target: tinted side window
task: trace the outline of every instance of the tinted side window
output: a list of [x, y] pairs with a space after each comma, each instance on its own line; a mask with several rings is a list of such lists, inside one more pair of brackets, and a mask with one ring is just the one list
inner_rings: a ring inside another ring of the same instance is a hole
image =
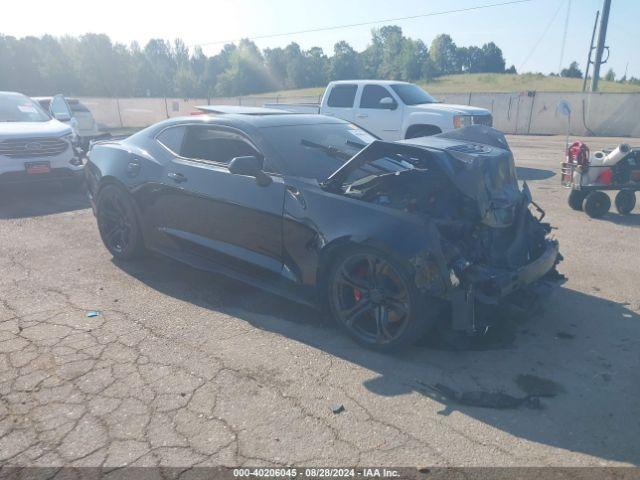
[[219, 163], [228, 164], [233, 158], [243, 156], [262, 156], [244, 137], [237, 133], [227, 130], [214, 128], [200, 127], [188, 127], [182, 146], [181, 156], [188, 158], [212, 161]]
[[349, 108], [353, 107], [355, 97], [357, 89], [357, 85], [335, 85], [331, 90], [327, 104], [329, 107], [340, 108]]
[[160, 133], [157, 137], [158, 141], [172, 152], [177, 155], [179, 155], [181, 151], [183, 140], [185, 135], [186, 127], [182, 126], [168, 128]]
[[360, 107], [363, 108], [381, 109], [380, 100], [387, 97], [393, 98], [387, 89], [381, 86], [377, 85], [366, 85], [363, 90], [363, 92], [360, 103]]

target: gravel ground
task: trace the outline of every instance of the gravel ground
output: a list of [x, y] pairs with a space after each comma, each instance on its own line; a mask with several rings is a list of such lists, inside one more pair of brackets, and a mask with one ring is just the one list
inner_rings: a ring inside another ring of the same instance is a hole
[[[82, 194], [64, 193], [58, 186], [2, 189], [0, 196], [0, 459], [4, 464], [117, 466], [128, 465], [326, 465], [560, 466], [639, 465], [640, 391], [639, 373], [640, 303], [639, 208], [628, 218], [612, 213], [597, 221], [569, 209], [557, 175], [563, 137], [510, 137], [520, 178], [528, 181], [536, 201], [546, 210], [566, 257], [560, 268], [569, 281], [550, 298], [543, 312], [508, 319], [512, 328], [494, 341], [479, 342], [473, 351], [450, 351], [435, 343], [416, 346], [397, 356], [382, 355], [361, 349], [338, 332], [328, 319], [313, 311], [228, 280], [154, 257], [128, 264], [115, 263], [100, 242], [92, 212]], [[459, 391], [501, 391], [514, 396], [525, 395], [516, 380], [522, 374], [553, 381], [561, 393], [538, 404], [503, 410], [461, 405], [427, 387], [439, 382]], [[620, 139], [589, 139], [591, 147], [614, 146]], [[342, 403], [345, 411], [334, 415], [330, 406]], [[86, 317], [88, 310], [100, 311], [98, 317]]]

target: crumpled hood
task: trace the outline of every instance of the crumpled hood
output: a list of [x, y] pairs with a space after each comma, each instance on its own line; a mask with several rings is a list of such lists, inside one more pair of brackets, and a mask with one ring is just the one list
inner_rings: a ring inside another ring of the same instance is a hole
[[363, 165], [387, 155], [402, 154], [409, 156], [418, 154], [416, 149], [427, 150], [433, 155], [440, 168], [444, 171], [463, 194], [476, 201], [482, 222], [491, 227], [507, 227], [513, 223], [516, 208], [522, 201], [524, 197], [518, 186], [513, 155], [502, 133], [492, 128], [480, 125], [475, 125], [442, 134], [393, 142], [374, 141], [364, 148], [332, 174], [324, 184], [325, 188], [334, 189], [342, 185], [349, 174]]
[[440, 103], [431, 103], [429, 104], [424, 104], [411, 106], [410, 108], [416, 112], [425, 111], [425, 113], [434, 111], [454, 114], [457, 115], [489, 115], [490, 111], [486, 109], [478, 107], [463, 105], [459, 105]]
[[0, 141], [13, 138], [58, 137], [72, 133], [71, 127], [53, 119], [46, 122], [0, 122]]

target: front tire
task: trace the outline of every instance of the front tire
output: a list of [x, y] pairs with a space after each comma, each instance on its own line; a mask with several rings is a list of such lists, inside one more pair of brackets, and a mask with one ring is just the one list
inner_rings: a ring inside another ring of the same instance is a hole
[[363, 247], [350, 249], [339, 255], [332, 264], [327, 277], [327, 296], [331, 313], [341, 328], [361, 345], [382, 352], [390, 352], [406, 347], [419, 340], [435, 324], [435, 315], [426, 308], [426, 296], [418, 290], [406, 268], [389, 256], [373, 249]]
[[116, 259], [127, 260], [133, 259], [141, 255], [144, 250], [144, 245], [141, 230], [130, 194], [123, 188], [116, 185], [107, 185], [101, 189], [97, 200], [96, 213], [100, 235], [105, 246]]

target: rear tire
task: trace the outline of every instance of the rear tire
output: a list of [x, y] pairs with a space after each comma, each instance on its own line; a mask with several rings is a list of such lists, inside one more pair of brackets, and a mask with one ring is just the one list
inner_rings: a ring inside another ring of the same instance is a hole
[[124, 188], [112, 184], [104, 187], [99, 192], [96, 204], [96, 215], [100, 234], [104, 244], [115, 259], [128, 260], [138, 257], [144, 252], [144, 245], [140, 225], [135, 210], [132, 197]]
[[611, 201], [608, 195], [601, 191], [594, 191], [587, 195], [583, 205], [583, 209], [588, 216], [592, 218], [600, 218], [608, 212], [611, 206]]
[[326, 290], [329, 307], [334, 318], [342, 329], [358, 343], [368, 348], [382, 352], [392, 352], [409, 346], [419, 340], [435, 323], [437, 308], [429, 308], [426, 295], [418, 290], [406, 268], [388, 255], [368, 247], [355, 247], [344, 251], [333, 261], [327, 276]]
[[622, 215], [626, 215], [630, 214], [635, 207], [636, 203], [636, 197], [635, 192], [626, 190], [622, 190], [618, 192], [615, 198], [615, 205], [618, 212]]
[[570, 207], [574, 210], [578, 211], [582, 211], [583, 207], [583, 203], [585, 198], [584, 192], [577, 190], [571, 190], [568, 199], [568, 203]]

